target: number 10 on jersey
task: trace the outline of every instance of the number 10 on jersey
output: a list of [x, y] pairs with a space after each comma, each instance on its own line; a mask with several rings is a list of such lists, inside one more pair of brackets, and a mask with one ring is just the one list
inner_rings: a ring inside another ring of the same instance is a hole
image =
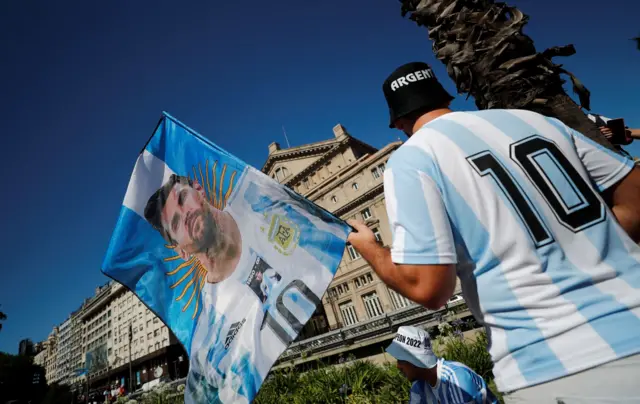
[[[510, 145], [510, 157], [522, 170], [544, 199], [560, 224], [575, 233], [582, 231], [605, 220], [605, 211], [603, 203], [593, 189], [583, 178], [554, 142], [540, 136], [534, 135]], [[522, 185], [518, 184], [494, 154], [487, 150], [467, 157], [467, 161], [481, 177], [490, 175], [508, 199], [526, 227], [537, 248], [553, 243], [554, 239], [548, 228], [543, 222], [539, 213], [522, 189]]]

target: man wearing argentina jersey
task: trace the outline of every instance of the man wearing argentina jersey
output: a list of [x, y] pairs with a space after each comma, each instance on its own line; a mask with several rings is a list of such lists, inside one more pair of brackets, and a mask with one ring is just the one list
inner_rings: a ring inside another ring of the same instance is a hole
[[396, 336], [386, 351], [397, 360], [397, 366], [403, 375], [412, 382], [409, 404], [496, 404], [499, 402], [488, 388], [484, 379], [468, 367], [463, 364], [438, 358], [433, 351], [428, 333], [421, 328], [410, 326], [403, 326], [398, 328]]
[[400, 129], [410, 137], [391, 157], [384, 175], [386, 203], [393, 234], [392, 248], [379, 247], [372, 232], [362, 222], [351, 223], [357, 230], [348, 239], [389, 286], [410, 299], [433, 309], [441, 308], [450, 297], [459, 276], [467, 306], [488, 331], [497, 386], [509, 402], [570, 403], [574, 398], [599, 397], [599, 402], [640, 400], [640, 246], [640, 170], [628, 159], [607, 150], [557, 120], [524, 110], [491, 110], [471, 112], [454, 112], [449, 109], [450, 97], [424, 63], [412, 63], [395, 70], [383, 86], [391, 115], [390, 126]]

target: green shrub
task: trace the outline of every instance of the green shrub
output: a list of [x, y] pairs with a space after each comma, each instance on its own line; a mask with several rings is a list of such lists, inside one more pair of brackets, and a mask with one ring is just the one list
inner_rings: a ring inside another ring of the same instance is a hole
[[[340, 367], [326, 367], [322, 365], [317, 369], [302, 373], [297, 373], [290, 369], [273, 372], [266, 380], [254, 402], [260, 404], [283, 402], [297, 404], [339, 404], [344, 402], [354, 404], [368, 404], [408, 402], [410, 384], [393, 365], [378, 366], [366, 361], [357, 361]], [[344, 401], [339, 389], [345, 384], [351, 388], [351, 393]]]

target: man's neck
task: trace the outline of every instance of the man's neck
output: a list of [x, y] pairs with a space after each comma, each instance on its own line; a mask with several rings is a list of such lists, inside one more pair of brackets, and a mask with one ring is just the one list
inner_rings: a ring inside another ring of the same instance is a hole
[[437, 384], [438, 378], [437, 365], [436, 367], [429, 369], [423, 369], [420, 375], [420, 379], [426, 381], [431, 387], [435, 387]]
[[437, 109], [429, 112], [423, 115], [416, 120], [414, 124], [412, 129], [413, 133], [417, 132], [420, 128], [429, 122], [445, 114], [454, 112], [448, 108], [440, 108], [442, 109]]
[[210, 258], [210, 266], [213, 270], [208, 271], [207, 277], [207, 281], [211, 283], [217, 283], [229, 277], [235, 270], [241, 256], [242, 246], [242, 240], [239, 228], [234, 218], [228, 212], [220, 212], [217, 219], [220, 224], [220, 229], [225, 238], [224, 249], [214, 256]]

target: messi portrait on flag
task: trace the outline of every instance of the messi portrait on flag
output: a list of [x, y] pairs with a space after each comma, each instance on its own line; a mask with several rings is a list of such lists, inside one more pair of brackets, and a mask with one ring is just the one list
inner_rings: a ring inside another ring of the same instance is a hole
[[132, 290], [172, 331], [188, 352], [190, 363], [185, 392], [185, 403], [248, 403], [253, 400], [271, 367], [313, 314], [337, 269], [343, 254], [349, 229], [348, 225], [256, 169], [247, 165], [165, 113], [153, 134], [136, 162], [103, 265], [103, 272]]

